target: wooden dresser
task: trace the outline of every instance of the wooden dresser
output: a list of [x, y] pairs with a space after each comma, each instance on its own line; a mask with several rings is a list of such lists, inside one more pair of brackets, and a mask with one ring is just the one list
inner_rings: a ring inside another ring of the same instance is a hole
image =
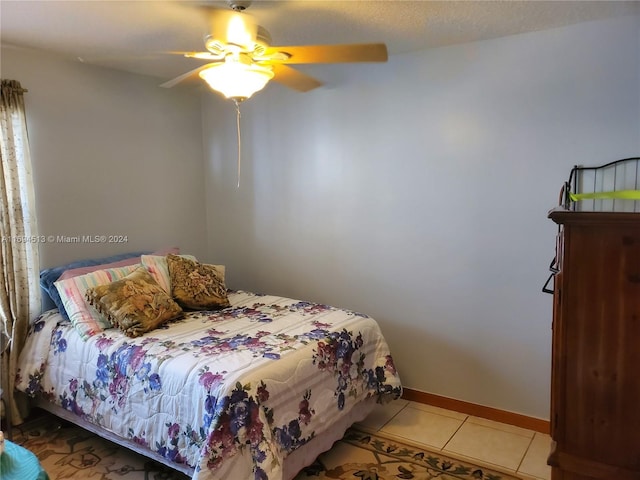
[[560, 226], [558, 238], [556, 264], [559, 270], [554, 279], [551, 406], [551, 425], [552, 447], [548, 462], [552, 467], [552, 480], [640, 480], [640, 213], [577, 212], [557, 209], [549, 212], [549, 217]]

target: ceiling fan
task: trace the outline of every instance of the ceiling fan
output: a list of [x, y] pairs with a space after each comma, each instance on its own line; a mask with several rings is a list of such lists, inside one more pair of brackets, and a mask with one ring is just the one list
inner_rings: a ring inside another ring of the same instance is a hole
[[180, 52], [186, 57], [211, 61], [162, 84], [162, 87], [170, 88], [188, 79], [199, 76], [207, 82], [212, 89], [237, 102], [243, 101], [261, 89], [271, 80], [275, 81], [300, 92], [305, 92], [321, 86], [322, 82], [287, 65], [290, 64], [307, 64], [361, 62], [385, 62], [389, 57], [384, 43], [298, 46], [271, 46], [271, 38], [268, 32], [243, 11], [251, 5], [252, 1], [226, 0], [231, 10], [214, 10], [211, 15], [211, 34], [204, 36], [206, 51], [200, 52]]

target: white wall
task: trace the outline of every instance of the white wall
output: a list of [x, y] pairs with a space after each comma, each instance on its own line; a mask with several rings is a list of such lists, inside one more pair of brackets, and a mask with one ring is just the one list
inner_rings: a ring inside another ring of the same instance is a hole
[[25, 97], [35, 186], [39, 233], [44, 236], [121, 235], [128, 237], [126, 243], [47, 243], [40, 246], [41, 267], [58, 265], [70, 260], [176, 245], [199, 256], [205, 255], [204, 190], [200, 102], [197, 94], [187, 90], [158, 88], [158, 79], [95, 67], [40, 52], [3, 46], [0, 67], [1, 78], [18, 80], [28, 91]]
[[128, 244], [46, 244], [40, 249], [43, 268], [77, 258], [176, 244], [208, 261], [226, 263], [229, 286], [286, 295], [355, 309], [370, 314], [382, 324], [406, 387], [544, 418], [548, 416], [551, 297], [540, 292], [554, 248], [555, 226], [546, 218], [573, 163], [596, 164], [640, 153], [640, 34], [638, 17], [584, 24], [560, 29], [392, 57], [388, 64], [308, 67], [307, 71], [328, 82], [326, 87], [302, 95], [272, 84], [242, 106], [243, 162], [241, 187], [236, 189], [235, 109], [211, 93], [200, 99], [188, 90], [157, 88], [158, 80], [85, 65], [42, 53], [2, 48], [0, 76], [19, 81], [30, 91], [26, 95], [40, 232], [46, 235], [127, 234]]
[[551, 322], [551, 296], [540, 293], [555, 246], [555, 227], [545, 214], [556, 205], [560, 187], [574, 164], [597, 164], [640, 154], [640, 37], [638, 17], [599, 22], [392, 57], [388, 64], [324, 66], [306, 70], [329, 82], [326, 87], [302, 95], [273, 84], [242, 105], [243, 171], [240, 189], [235, 188], [236, 146], [234, 106], [212, 94], [203, 98], [209, 258], [227, 265], [229, 286], [329, 303], [365, 312], [377, 319], [388, 339], [405, 387], [548, 419]]

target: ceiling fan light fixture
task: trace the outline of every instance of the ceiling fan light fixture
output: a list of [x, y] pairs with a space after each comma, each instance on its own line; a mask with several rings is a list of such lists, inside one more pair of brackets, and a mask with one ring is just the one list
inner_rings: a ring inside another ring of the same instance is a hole
[[215, 64], [199, 72], [199, 76], [206, 81], [211, 88], [225, 96], [227, 98], [241, 101], [251, 97], [256, 92], [264, 88], [269, 81], [274, 77], [274, 73], [270, 67], [264, 66], [232, 60], [228, 60], [223, 63]]

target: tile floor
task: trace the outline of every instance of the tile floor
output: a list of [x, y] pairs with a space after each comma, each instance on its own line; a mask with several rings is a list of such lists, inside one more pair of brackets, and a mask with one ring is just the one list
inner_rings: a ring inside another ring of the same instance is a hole
[[378, 408], [361, 423], [364, 427], [383, 432], [388, 435], [420, 443], [460, 458], [466, 457], [480, 464], [500, 467], [527, 480], [551, 480], [551, 469], [545, 464], [550, 446], [550, 436], [529, 430], [419, 403], [400, 400]]

